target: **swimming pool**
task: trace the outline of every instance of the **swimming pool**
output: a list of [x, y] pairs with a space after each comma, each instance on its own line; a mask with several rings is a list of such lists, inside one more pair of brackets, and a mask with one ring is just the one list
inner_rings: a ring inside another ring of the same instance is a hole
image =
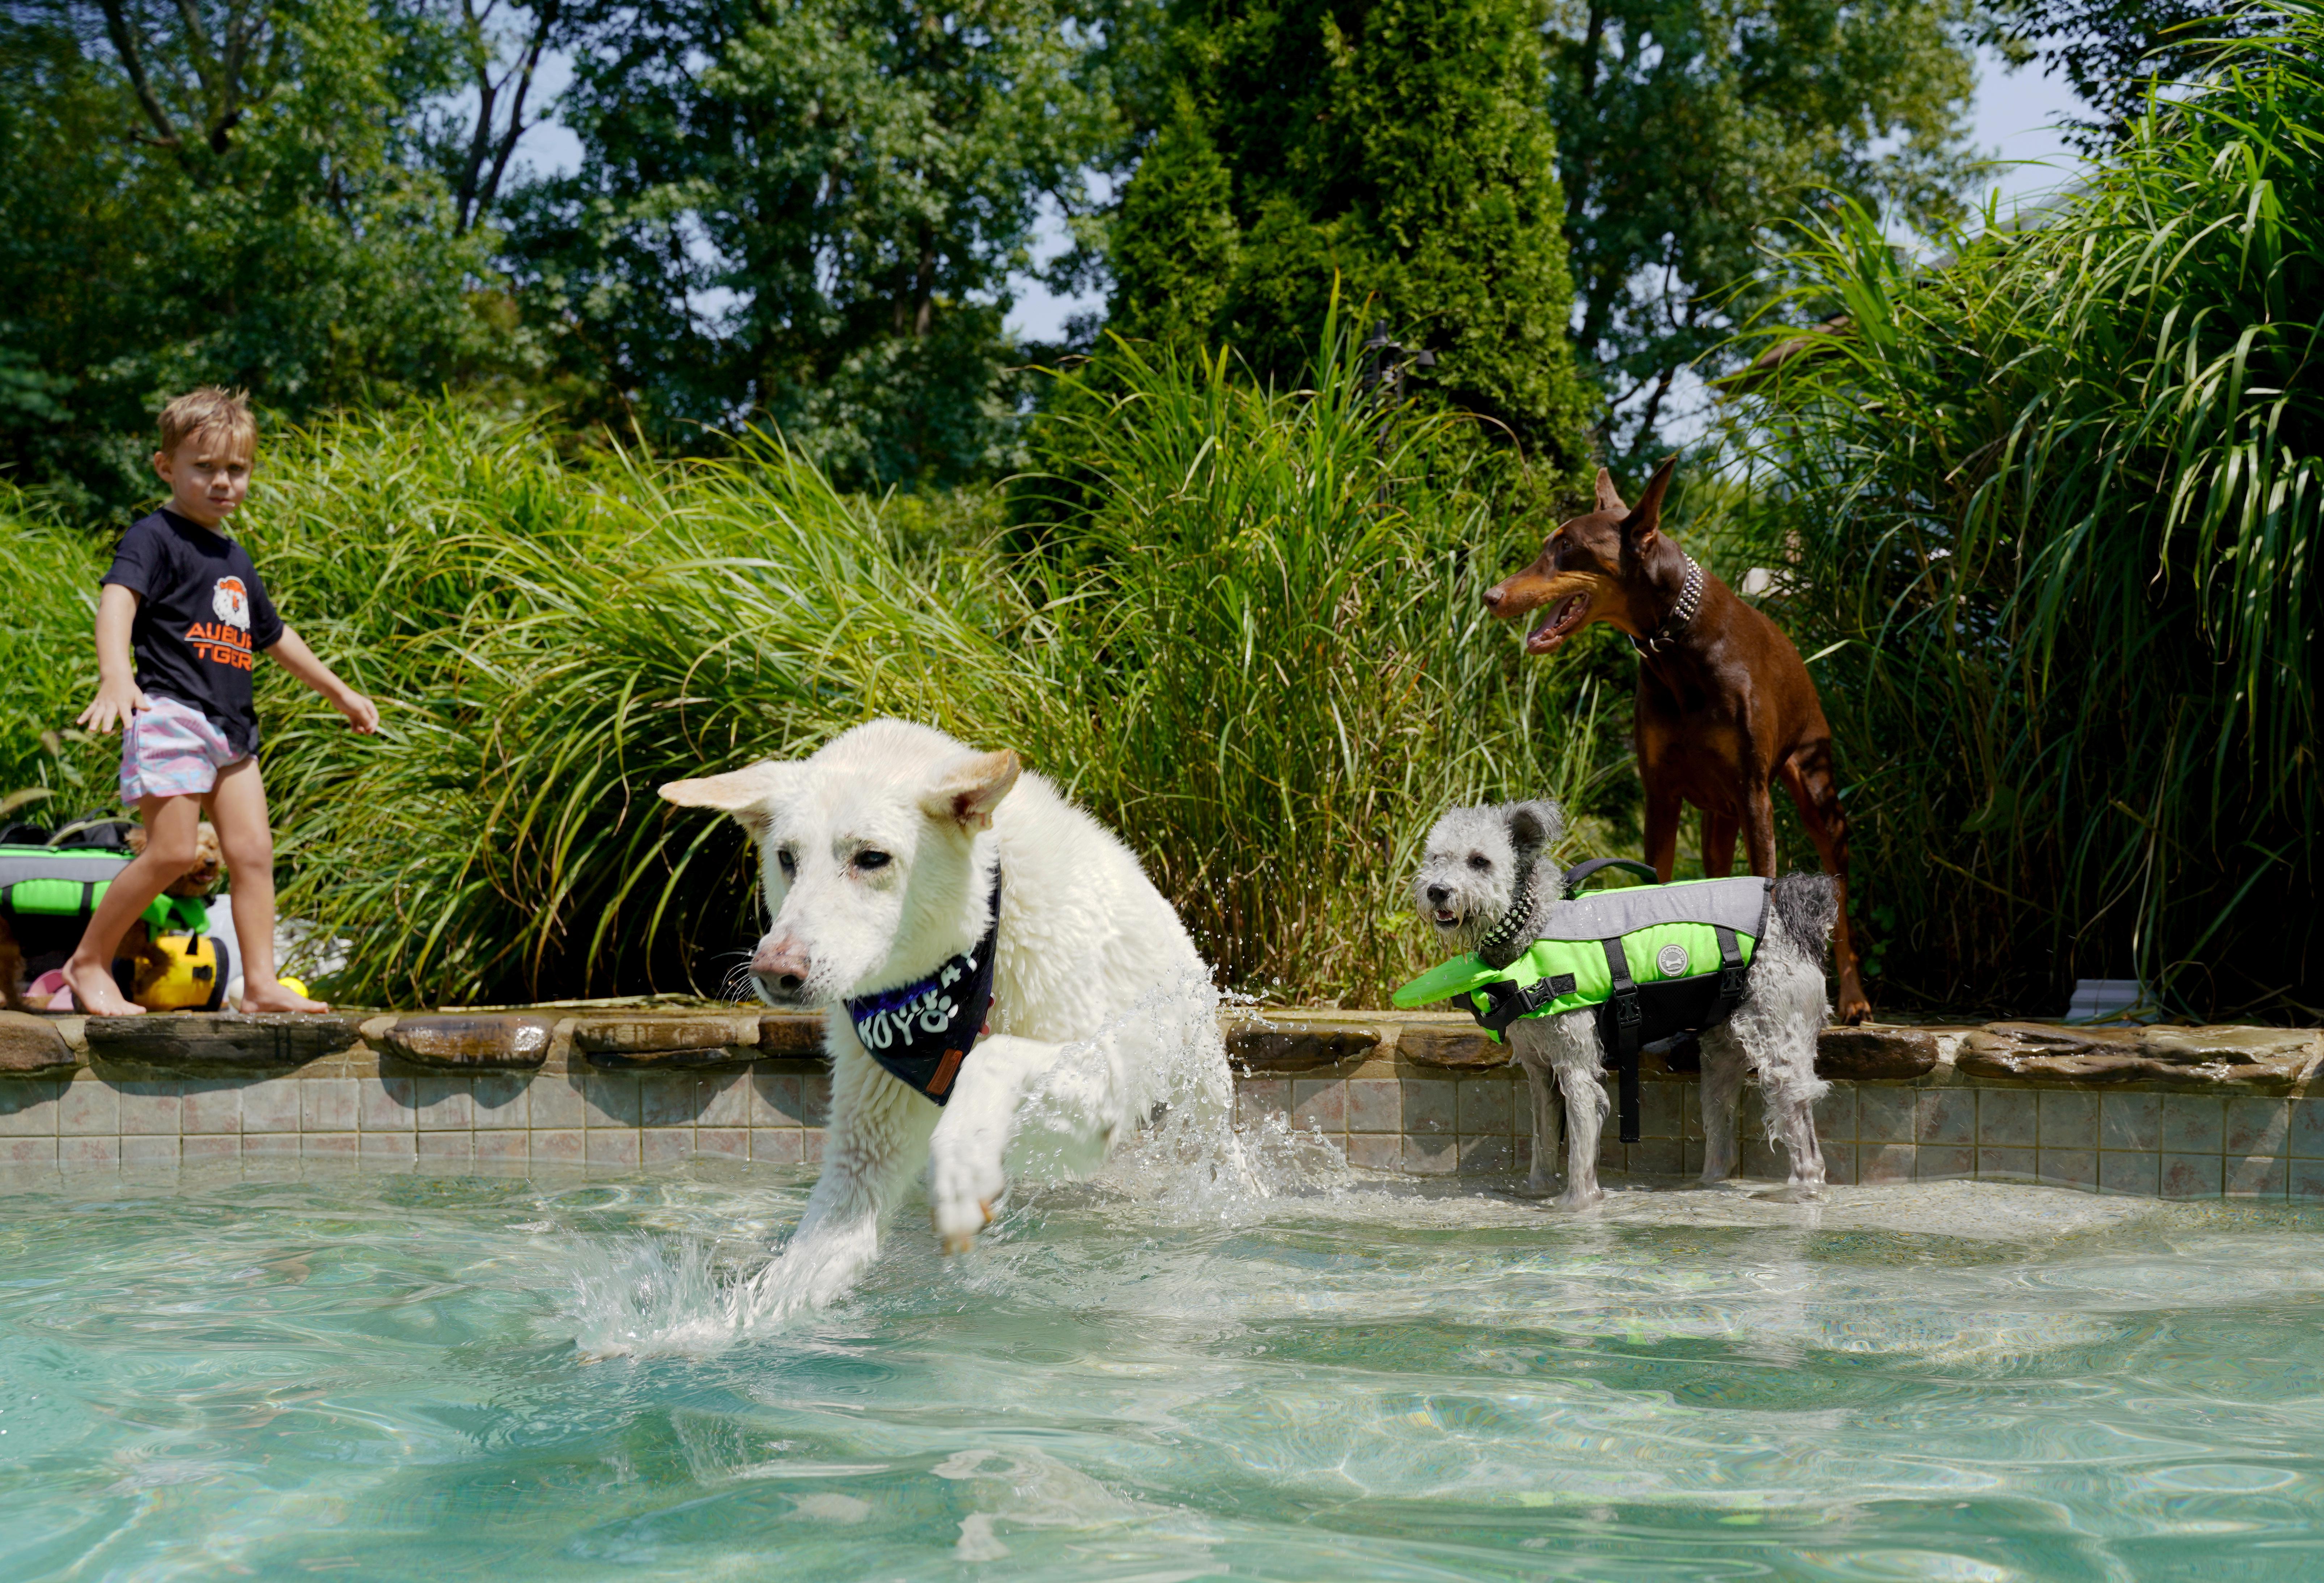
[[354, 1173], [42, 1185], [13, 1195], [0, 1237], [0, 1577], [38, 1578], [2294, 1578], [2324, 1571], [2324, 1217], [2303, 1207], [2173, 1203], [1975, 1183], [1835, 1190], [1823, 1206], [1781, 1205], [1737, 1191], [1621, 1191], [1600, 1216], [1571, 1220], [1467, 1183], [1424, 1187], [1323, 1172], [1263, 1202], [1178, 1205], [1102, 1184], [1027, 1194], [972, 1256], [944, 1262], [908, 1208], [872, 1278], [848, 1304], [778, 1334], [622, 1357], [653, 1329], [696, 1313], [798, 1215], [807, 1173], [710, 1165], [593, 1181]]

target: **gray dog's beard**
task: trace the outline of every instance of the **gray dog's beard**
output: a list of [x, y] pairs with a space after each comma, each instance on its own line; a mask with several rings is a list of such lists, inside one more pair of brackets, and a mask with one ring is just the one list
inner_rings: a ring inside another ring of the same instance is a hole
[[1543, 897], [1538, 860], [1529, 859], [1519, 876], [1511, 904], [1501, 918], [1480, 940], [1474, 950], [1479, 957], [1494, 969], [1505, 968], [1524, 953], [1539, 936], [1536, 918], [1550, 898]]

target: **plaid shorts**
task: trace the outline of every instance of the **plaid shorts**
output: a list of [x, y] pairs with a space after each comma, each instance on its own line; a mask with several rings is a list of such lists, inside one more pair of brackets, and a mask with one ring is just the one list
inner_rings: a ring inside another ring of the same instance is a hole
[[232, 746], [219, 728], [202, 713], [173, 698], [152, 697], [151, 709], [134, 713], [124, 728], [119, 784], [123, 804], [134, 809], [146, 796], [199, 796], [214, 789], [218, 770], [248, 756]]

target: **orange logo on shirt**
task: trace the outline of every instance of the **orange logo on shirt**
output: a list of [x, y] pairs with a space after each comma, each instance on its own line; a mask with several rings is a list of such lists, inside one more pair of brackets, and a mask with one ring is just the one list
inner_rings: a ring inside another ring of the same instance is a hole
[[184, 636], [198, 657], [244, 671], [254, 668], [254, 656], [251, 649], [251, 639], [246, 630], [222, 622], [215, 623], [196, 622], [189, 626]]
[[249, 592], [241, 578], [230, 575], [217, 578], [213, 589], [213, 610], [217, 621], [210, 623], [195, 622], [184, 635], [198, 657], [246, 671], [254, 668], [254, 657], [251, 649]]

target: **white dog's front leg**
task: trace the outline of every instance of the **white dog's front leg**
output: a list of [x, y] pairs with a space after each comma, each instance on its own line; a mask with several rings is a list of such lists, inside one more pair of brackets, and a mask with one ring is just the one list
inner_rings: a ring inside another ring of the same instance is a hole
[[1051, 1072], [1065, 1046], [1012, 1035], [991, 1035], [979, 1042], [965, 1060], [931, 1139], [929, 1177], [931, 1210], [941, 1247], [947, 1253], [965, 1252], [992, 1217], [992, 1206], [1006, 1188], [1006, 1160], [1028, 1091]]
[[825, 1307], [849, 1291], [878, 1254], [881, 1224], [901, 1191], [927, 1158], [937, 1108], [888, 1074], [858, 1050], [849, 1049], [835, 1056], [833, 1097], [824, 1166], [790, 1240], [744, 1290], [746, 1326], [776, 1322], [801, 1309]]

